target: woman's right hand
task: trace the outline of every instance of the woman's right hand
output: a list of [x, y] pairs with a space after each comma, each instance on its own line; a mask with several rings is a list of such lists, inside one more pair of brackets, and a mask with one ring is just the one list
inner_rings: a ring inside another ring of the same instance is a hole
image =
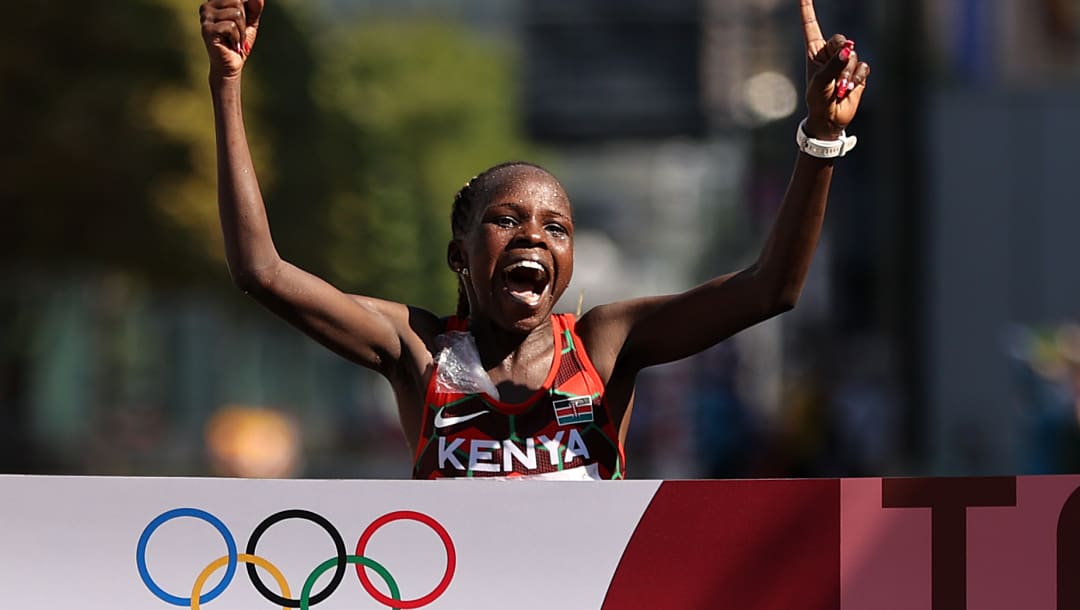
[[202, 36], [209, 55], [211, 78], [232, 79], [239, 77], [254, 44], [259, 24], [259, 20], [265, 4], [265, 0], [209, 0], [201, 5], [199, 10], [202, 26]]

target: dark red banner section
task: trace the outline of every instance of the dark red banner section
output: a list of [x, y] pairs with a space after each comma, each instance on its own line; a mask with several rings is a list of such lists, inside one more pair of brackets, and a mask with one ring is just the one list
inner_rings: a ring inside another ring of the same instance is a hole
[[604, 610], [623, 610], [628, 608], [774, 610], [840, 610], [840, 481], [836, 480], [663, 482], [630, 540], [613, 577], [603, 606]]
[[882, 480], [882, 508], [930, 508], [932, 519], [931, 531], [932, 549], [931, 565], [932, 571], [932, 610], [967, 610], [967, 508], [972, 507], [1016, 507], [1016, 477], [992, 478], [886, 479]]

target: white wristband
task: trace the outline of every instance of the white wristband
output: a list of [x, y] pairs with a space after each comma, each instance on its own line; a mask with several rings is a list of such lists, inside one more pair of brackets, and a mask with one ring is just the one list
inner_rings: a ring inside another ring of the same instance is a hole
[[843, 157], [856, 146], [858, 139], [854, 136], [848, 136], [842, 131], [838, 140], [821, 140], [810, 138], [806, 135], [804, 130], [806, 118], [799, 124], [796, 135], [796, 143], [801, 151], [811, 156], [824, 159]]

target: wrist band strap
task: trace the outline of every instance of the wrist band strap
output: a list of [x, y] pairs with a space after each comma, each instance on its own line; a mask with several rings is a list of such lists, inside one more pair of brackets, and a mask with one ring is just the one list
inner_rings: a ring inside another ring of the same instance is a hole
[[847, 136], [846, 131], [842, 131], [838, 140], [821, 140], [810, 138], [806, 135], [804, 128], [806, 123], [806, 118], [799, 124], [796, 134], [796, 143], [801, 151], [816, 158], [828, 159], [842, 157], [856, 147], [858, 137], [852, 136]]

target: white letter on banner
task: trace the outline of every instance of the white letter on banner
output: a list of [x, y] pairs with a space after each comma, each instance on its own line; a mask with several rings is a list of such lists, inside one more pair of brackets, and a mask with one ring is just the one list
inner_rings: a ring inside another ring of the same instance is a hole
[[[474, 440], [471, 441], [469, 456], [469, 469], [482, 472], [499, 472], [499, 464], [490, 461], [493, 457], [491, 452], [501, 446], [500, 441], [490, 440]], [[480, 462], [481, 458], [486, 461]]]
[[513, 472], [512, 459], [515, 458], [524, 466], [528, 469], [532, 470], [536, 469], [537, 465], [535, 446], [535, 439], [531, 437], [526, 440], [526, 449], [524, 453], [513, 441], [508, 439], [503, 441], [503, 472]]
[[539, 439], [541, 443], [547, 451], [549, 455], [551, 466], [558, 466], [558, 452], [564, 432], [561, 430], [557, 432], [554, 441], [545, 436], [541, 435]]
[[447, 447], [445, 437], [439, 436], [438, 459], [438, 466], [440, 469], [446, 466], [447, 461], [450, 461], [457, 470], [466, 470], [453, 452], [465, 441], [461, 438], [453, 440]]
[[567, 447], [564, 457], [564, 463], [568, 463], [579, 456], [589, 460], [590, 456], [587, 447], [577, 429], [573, 427], [570, 431], [570, 435], [568, 440]]

